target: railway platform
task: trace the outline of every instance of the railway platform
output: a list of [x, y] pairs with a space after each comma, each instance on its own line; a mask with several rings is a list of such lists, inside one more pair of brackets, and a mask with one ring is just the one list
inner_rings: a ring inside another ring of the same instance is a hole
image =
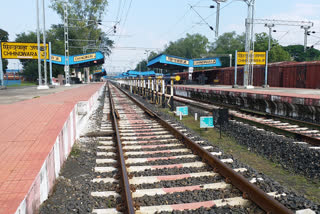
[[[0, 104], [0, 194], [0, 214], [19, 213], [34, 213], [43, 201], [47, 199], [48, 195], [52, 188], [62, 166], [69, 154], [73, 144], [80, 134], [81, 130], [85, 129], [85, 125], [91, 113], [97, 105], [99, 96], [102, 92], [104, 83], [97, 83], [68, 89], [63, 91], [59, 90], [53, 94], [28, 99], [28, 94], [25, 100], [9, 104]], [[9, 103], [6, 100], [2, 103]]]
[[175, 87], [176, 95], [184, 96], [194, 98], [198, 98], [202, 100], [208, 100], [228, 104], [237, 105], [240, 107], [244, 107], [253, 110], [265, 112], [282, 116], [296, 117], [307, 120], [316, 121], [320, 118], [320, 89], [308, 89], [286, 88], [275, 88], [271, 87], [269, 88], [255, 87], [254, 89], [234, 88], [230, 86], [191, 85], [176, 85]]

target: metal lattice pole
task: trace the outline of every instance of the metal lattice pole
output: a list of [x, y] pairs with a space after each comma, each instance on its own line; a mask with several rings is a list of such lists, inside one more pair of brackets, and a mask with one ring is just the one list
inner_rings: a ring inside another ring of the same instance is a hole
[[68, 16], [67, 5], [65, 2], [64, 7], [64, 32], [65, 50], [65, 84], [66, 82], [65, 86], [70, 86], [69, 73], [69, 51], [68, 34]]

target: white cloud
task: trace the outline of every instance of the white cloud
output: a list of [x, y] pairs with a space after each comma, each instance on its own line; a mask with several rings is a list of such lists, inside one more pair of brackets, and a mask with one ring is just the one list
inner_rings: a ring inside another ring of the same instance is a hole
[[[320, 40], [320, 18], [318, 15], [318, 12], [320, 8], [320, 4], [296, 3], [292, 10], [285, 13], [273, 14], [267, 17], [262, 17], [265, 19], [285, 20], [292, 21], [310, 21], [314, 23], [314, 26], [309, 30], [316, 31], [317, 34], [311, 34], [311, 36], [308, 36], [308, 47], [314, 44]], [[304, 30], [299, 26], [284, 26], [278, 25], [273, 28], [278, 31], [272, 34], [274, 39], [280, 40], [280, 44], [285, 45], [299, 44], [304, 45]], [[260, 25], [255, 27], [255, 32], [267, 32], [268, 29], [262, 25]], [[316, 38], [317, 35], [319, 35], [319, 38]], [[319, 48], [320, 46], [315, 46]]]

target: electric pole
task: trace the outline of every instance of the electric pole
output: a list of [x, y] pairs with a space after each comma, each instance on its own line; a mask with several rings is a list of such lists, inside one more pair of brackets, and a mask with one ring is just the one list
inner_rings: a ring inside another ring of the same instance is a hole
[[45, 2], [46, 1], [42, 0], [43, 10], [43, 37], [44, 53], [44, 78], [45, 80], [44, 87], [48, 88], [47, 83], [47, 62], [46, 60], [47, 56], [46, 39], [46, 34], [45, 30], [46, 32], [45, 23]]
[[41, 89], [42, 88], [42, 84], [41, 69], [41, 59], [40, 52], [41, 54], [40, 49], [40, 28], [39, 11], [39, 0], [36, 0], [37, 14], [37, 39], [38, 55], [38, 76], [39, 84], [38, 89]]
[[218, 37], [219, 35], [219, 24], [220, 20], [219, 22], [220, 18], [220, 4], [221, 2], [225, 2], [228, 0], [212, 0], [215, 1], [217, 3], [216, 18], [216, 23], [215, 36]]
[[65, 51], [65, 65], [64, 69], [65, 71], [65, 86], [70, 86], [69, 75], [69, 51], [68, 34], [68, 18], [67, 3], [65, 3], [64, 6], [64, 33]]
[[246, 59], [246, 63], [244, 67], [244, 87], [252, 88], [251, 84], [252, 74], [253, 74], [251, 65], [253, 57], [251, 51], [252, 49], [253, 51], [253, 24], [251, 20], [255, 19], [254, 18], [254, 6], [255, 0], [244, 0], [246, 4], [247, 2], [248, 7], [248, 11], [247, 18], [245, 23], [246, 27], [246, 32], [245, 51], [247, 55]]
[[270, 51], [271, 47], [271, 38], [272, 28], [276, 25], [272, 24], [268, 23], [270, 24], [264, 24], [266, 25], [264, 26], [269, 28], [269, 36], [268, 47], [268, 51]]

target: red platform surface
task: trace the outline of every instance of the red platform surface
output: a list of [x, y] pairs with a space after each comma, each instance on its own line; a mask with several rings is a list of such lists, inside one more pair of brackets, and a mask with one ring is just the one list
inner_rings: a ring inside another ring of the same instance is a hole
[[86, 101], [101, 88], [102, 84], [92, 84], [45, 96], [8, 105], [0, 105], [0, 214], [14, 213], [26, 196], [38, 174], [45, 160], [52, 149], [57, 137], [61, 131], [66, 120], [75, 106], [80, 101]]

